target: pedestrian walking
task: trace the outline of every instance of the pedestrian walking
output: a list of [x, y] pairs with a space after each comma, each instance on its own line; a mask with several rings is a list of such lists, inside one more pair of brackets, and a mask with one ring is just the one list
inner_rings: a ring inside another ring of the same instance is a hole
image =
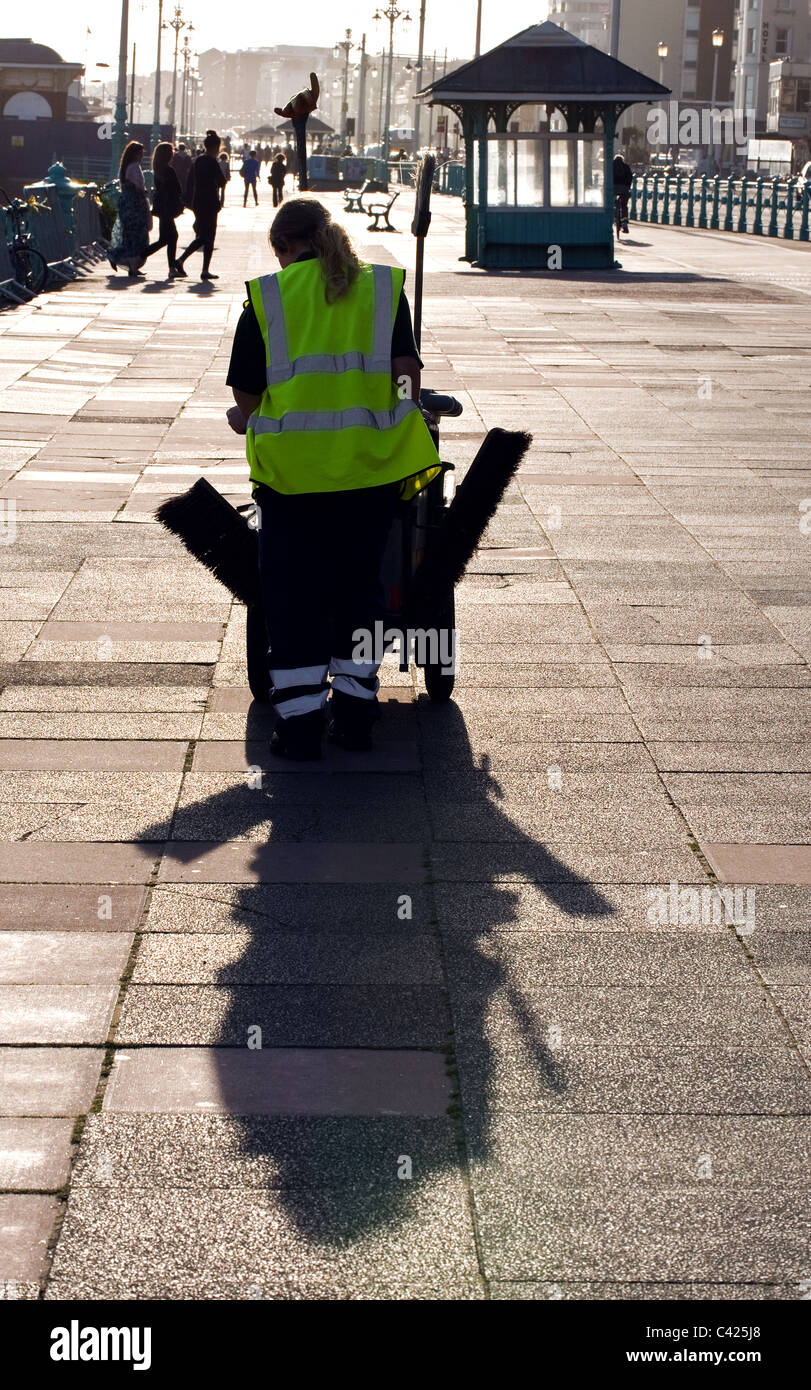
[[181, 142], [174, 151], [170, 163], [178, 179], [185, 205], [190, 206], [186, 198], [187, 186], [193, 162], [192, 158], [185, 144]]
[[117, 220], [113, 230], [112, 243], [108, 258], [115, 271], [122, 262], [127, 265], [129, 279], [143, 278], [140, 269], [147, 257], [149, 232], [152, 224], [152, 216], [146, 192], [141, 163], [145, 149], [140, 142], [130, 141], [123, 151], [119, 169], [120, 196]]
[[219, 161], [226, 182], [220, 190], [219, 200], [221, 209], [224, 205], [227, 181], [229, 183], [231, 176], [230, 163], [229, 154], [223, 150], [219, 156]]
[[284, 182], [287, 172], [284, 156], [280, 151], [274, 158], [270, 166], [270, 172], [268, 180], [272, 188], [273, 206], [277, 207], [282, 203], [284, 194]]
[[200, 279], [207, 281], [220, 278], [210, 271], [220, 205], [220, 190], [224, 185], [225, 179], [218, 157], [220, 146], [220, 138], [214, 130], [208, 130], [204, 142], [204, 153], [195, 160], [189, 179], [187, 195], [195, 215], [194, 224], [195, 238], [182, 254], [177, 263], [182, 273], [185, 260], [200, 249], [203, 253], [203, 265]]
[[241, 175], [244, 181], [244, 190], [243, 207], [246, 207], [249, 188], [253, 191], [255, 205], [258, 205], [257, 182], [260, 167], [257, 159], [255, 150], [251, 150], [248, 157], [242, 162]]
[[173, 146], [168, 142], [161, 142], [154, 149], [152, 159], [153, 185], [152, 212], [158, 219], [158, 240], [150, 244], [147, 251], [148, 257], [163, 247], [166, 247], [169, 272], [169, 278], [185, 277], [186, 273], [177, 263], [176, 257], [178, 238], [176, 219], [184, 212], [185, 206], [180, 184], [176, 173], [171, 164]]
[[293, 198], [277, 212], [268, 235], [281, 270], [248, 282], [249, 298], [236, 330], [227, 381], [237, 403], [227, 413], [232, 430], [244, 435], [259, 520], [260, 579], [269, 641], [269, 668], [277, 723], [270, 746], [280, 757], [320, 758], [330, 673], [332, 680], [329, 738], [350, 751], [370, 748], [372, 726], [377, 716], [378, 662], [354, 659], [358, 630], [372, 634], [382, 616], [379, 567], [405, 479], [418, 490], [442, 468], [418, 405], [421, 365], [399, 267], [360, 263], [345, 231], [315, 198]]

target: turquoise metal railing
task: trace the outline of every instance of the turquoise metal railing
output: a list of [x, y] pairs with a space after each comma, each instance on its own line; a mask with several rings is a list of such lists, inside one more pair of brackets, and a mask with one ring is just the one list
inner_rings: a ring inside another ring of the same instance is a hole
[[630, 213], [632, 220], [693, 228], [730, 231], [808, 242], [811, 217], [811, 181], [770, 179], [762, 176], [737, 179], [695, 175], [687, 177], [653, 175], [636, 178], [633, 186]]

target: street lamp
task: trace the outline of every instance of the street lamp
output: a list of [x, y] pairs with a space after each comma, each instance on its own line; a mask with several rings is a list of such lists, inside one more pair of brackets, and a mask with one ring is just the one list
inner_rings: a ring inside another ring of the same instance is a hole
[[127, 119], [126, 88], [128, 45], [128, 10], [129, 0], [122, 0], [121, 9], [118, 75], [114, 120], [113, 137], [111, 143], [111, 162], [110, 177], [116, 178], [124, 146], [125, 127]]
[[158, 19], [156, 65], [152, 130], [151, 135], [151, 144], [153, 152], [160, 139], [160, 112], [161, 40], [162, 30], [164, 26], [162, 21], [163, 5], [163, 0], [158, 0]]
[[[714, 115], [717, 93], [718, 71], [720, 52], [724, 44], [725, 37], [723, 29], [716, 29], [712, 30], [712, 44], [714, 52], [711, 106], [711, 120], [715, 120]], [[712, 172], [715, 173], [717, 168], [714, 135], [714, 130], [711, 151]]]
[[348, 135], [348, 74], [350, 53], [354, 47], [351, 36], [351, 29], [347, 28], [345, 32], [345, 38], [335, 44], [335, 52], [344, 54], [344, 62], [342, 78], [341, 133], [345, 148]]
[[658, 76], [659, 84], [663, 86], [664, 70], [664, 64], [669, 55], [669, 46], [664, 42], [659, 42], [657, 49], [657, 54], [659, 61], [659, 72]]
[[389, 0], [388, 4], [382, 11], [378, 9], [373, 17], [376, 22], [388, 20], [390, 30], [389, 59], [386, 93], [385, 118], [383, 134], [382, 157], [387, 160], [390, 152], [389, 137], [389, 131], [391, 116], [391, 94], [394, 51], [393, 43], [394, 27], [397, 20], [402, 18], [404, 23], [410, 23], [410, 16], [407, 11], [398, 9], [395, 0]]
[[175, 37], [174, 46], [173, 74], [171, 100], [171, 114], [170, 118], [172, 126], [176, 126], [176, 95], [179, 33], [185, 28], [192, 32], [194, 26], [190, 22], [188, 26], [182, 16], [180, 6], [176, 4], [173, 18], [168, 21], [168, 27], [174, 30]]

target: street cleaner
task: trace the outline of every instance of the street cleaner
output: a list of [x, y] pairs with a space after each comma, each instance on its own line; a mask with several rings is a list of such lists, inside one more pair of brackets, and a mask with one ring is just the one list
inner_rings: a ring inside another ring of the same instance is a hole
[[358, 634], [371, 635], [383, 613], [380, 573], [382, 557], [399, 499], [411, 496], [440, 472], [440, 461], [418, 405], [421, 369], [401, 268], [360, 262], [346, 233], [319, 201], [310, 197], [290, 200], [275, 217], [268, 236], [281, 270], [247, 282], [248, 298], [235, 334], [228, 376], [235, 402], [227, 417], [232, 430], [244, 435], [258, 518], [260, 584], [267, 626], [272, 700], [277, 720], [270, 747], [280, 756], [309, 760], [321, 757], [331, 676], [329, 739], [348, 750], [370, 749], [372, 725], [377, 717], [378, 660], [357, 660]]

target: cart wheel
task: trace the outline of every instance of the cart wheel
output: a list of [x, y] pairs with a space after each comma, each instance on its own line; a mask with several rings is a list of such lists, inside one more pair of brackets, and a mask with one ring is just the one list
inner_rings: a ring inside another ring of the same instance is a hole
[[432, 702], [439, 703], [447, 702], [450, 698], [454, 688], [455, 678], [454, 674], [446, 674], [440, 665], [427, 665], [424, 669], [424, 676], [427, 693]]
[[263, 609], [258, 602], [247, 606], [246, 645], [248, 682], [254, 700], [269, 703], [271, 689], [268, 662], [268, 641]]
[[[431, 663], [424, 666], [424, 676], [427, 693], [432, 702], [440, 703], [447, 702], [452, 694], [455, 682], [455, 673], [447, 673], [440, 663]], [[435, 619], [430, 625], [442, 631], [453, 630], [455, 626], [455, 607], [453, 592], [439, 610]]]

